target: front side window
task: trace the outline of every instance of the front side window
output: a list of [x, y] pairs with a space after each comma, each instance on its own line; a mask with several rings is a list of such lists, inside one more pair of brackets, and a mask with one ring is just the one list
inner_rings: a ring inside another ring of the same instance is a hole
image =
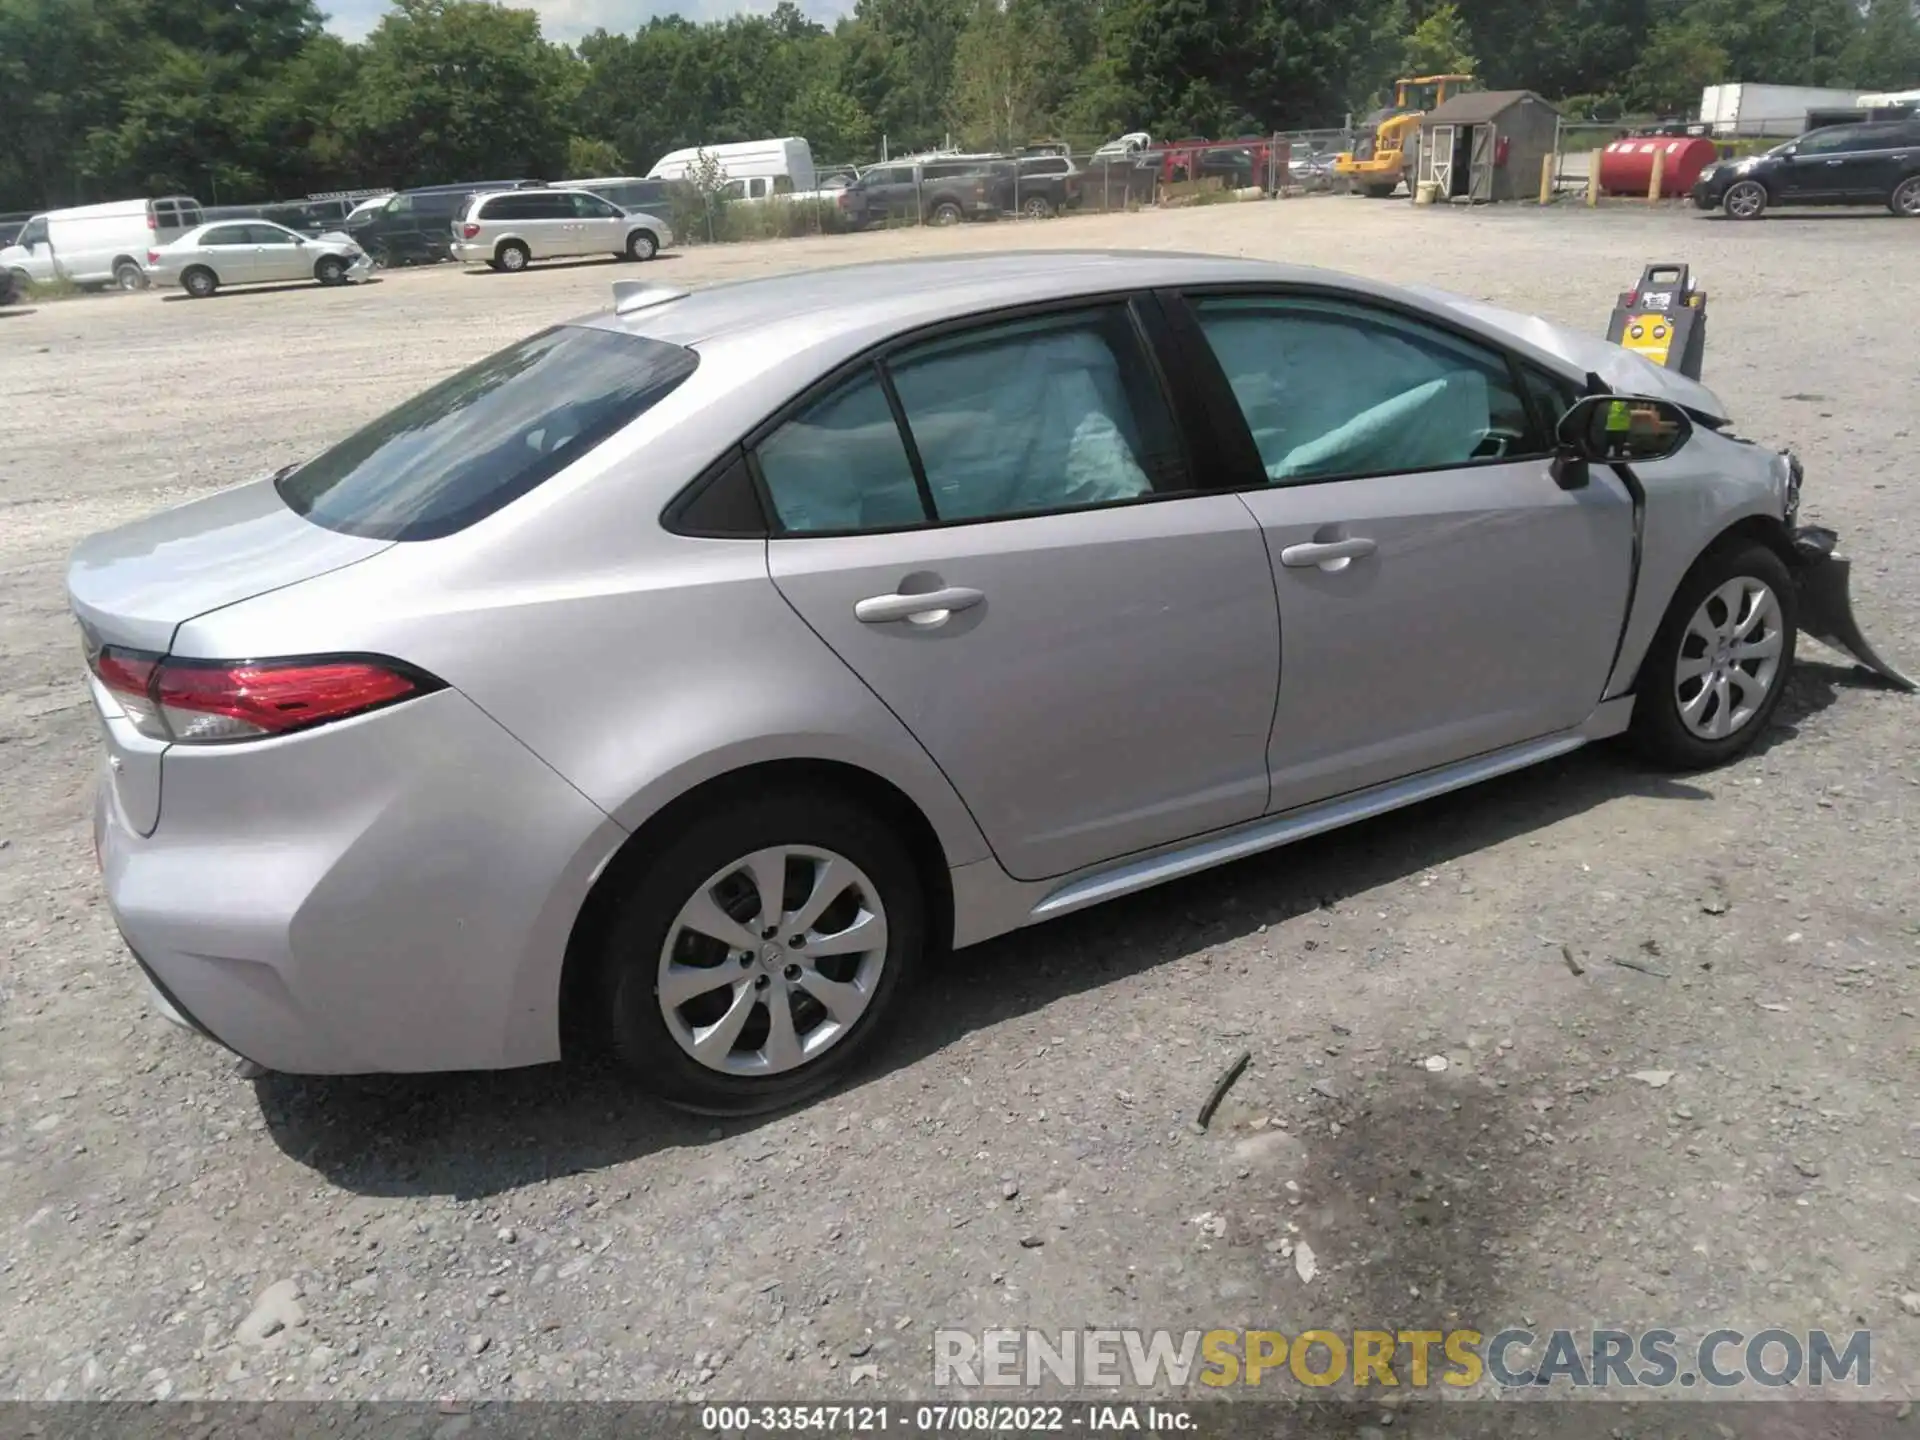
[[1188, 481], [1175, 430], [1155, 373], [1122, 305], [998, 325], [904, 348], [883, 362], [906, 424], [906, 438], [898, 429], [877, 369], [868, 370], [776, 431], [756, 457], [782, 527], [788, 533], [885, 529], [923, 523], [989, 520], [1108, 504], [1186, 488]]
[[28, 222], [19, 235], [17, 243], [26, 248], [30, 249], [36, 246], [49, 243], [49, 229], [45, 217], [36, 217]]
[[1835, 127], [1812, 132], [1803, 137], [1796, 152], [1803, 155], [1831, 154], [1860, 147], [1857, 143], [1862, 134], [1858, 127]]
[[279, 495], [292, 510], [319, 525], [349, 534], [403, 541], [433, 539], [456, 532], [503, 507], [585, 454], [669, 394], [693, 372], [699, 360], [692, 351], [660, 341], [585, 327], [559, 325], [507, 348], [417, 396], [278, 481]]
[[291, 246], [297, 242], [297, 237], [283, 228], [272, 224], [256, 224], [246, 227], [250, 242], [257, 245]]
[[206, 232], [200, 242], [203, 246], [216, 247], [243, 246], [250, 243], [248, 227], [235, 225], [218, 227]]
[[396, 195], [385, 205], [385, 213], [393, 215], [401, 215], [411, 213], [414, 208], [414, 197], [407, 195]]
[[1270, 483], [1295, 483], [1329, 478], [1437, 469], [1546, 452], [1546, 440], [1532, 423], [1502, 354], [1388, 311], [1328, 299], [1223, 297], [1197, 300], [1194, 311], [1251, 430]]
[[600, 197], [582, 192], [574, 192], [566, 198], [571, 207], [573, 215], [579, 218], [610, 218], [617, 213], [613, 207]]

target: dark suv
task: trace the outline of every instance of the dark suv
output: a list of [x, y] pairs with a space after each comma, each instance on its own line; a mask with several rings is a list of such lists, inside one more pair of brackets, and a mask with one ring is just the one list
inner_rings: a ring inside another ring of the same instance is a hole
[[501, 180], [415, 188], [398, 192], [381, 208], [369, 213], [350, 229], [351, 238], [384, 265], [442, 261], [450, 258], [452, 225], [474, 193], [539, 186], [535, 180]]
[[949, 225], [967, 220], [996, 217], [1000, 211], [993, 168], [998, 157], [972, 156], [886, 162], [871, 167], [840, 193], [837, 202], [854, 229], [901, 222]]
[[1897, 215], [1920, 219], [1920, 116], [1897, 120], [1835, 126], [1814, 130], [1758, 156], [1710, 165], [1692, 188], [1691, 199], [1702, 210], [1724, 209], [1729, 218], [1758, 219], [1770, 206], [1885, 204]]
[[1016, 161], [1000, 162], [994, 166], [995, 183], [993, 197], [1000, 210], [1041, 220], [1081, 204], [1081, 174], [1071, 159], [1063, 155], [1027, 155]]

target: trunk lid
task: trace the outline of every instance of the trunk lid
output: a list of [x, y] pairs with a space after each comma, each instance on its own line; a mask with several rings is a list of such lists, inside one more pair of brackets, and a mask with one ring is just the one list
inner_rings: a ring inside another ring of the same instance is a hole
[[[74, 551], [67, 570], [68, 599], [90, 653], [104, 645], [165, 656], [180, 625], [207, 612], [356, 563], [389, 548], [395, 542], [348, 535], [310, 523], [286, 507], [268, 478], [234, 487], [89, 538]], [[103, 685], [89, 681], [108, 747], [107, 779], [116, 804], [139, 834], [150, 834], [157, 825], [161, 798], [160, 769], [167, 743], [140, 734]]]

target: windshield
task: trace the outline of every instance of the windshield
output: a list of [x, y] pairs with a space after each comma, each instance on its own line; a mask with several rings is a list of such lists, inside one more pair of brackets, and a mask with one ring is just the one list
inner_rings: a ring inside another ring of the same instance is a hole
[[586, 453], [670, 393], [698, 366], [694, 352], [656, 340], [578, 326], [560, 326], [506, 348], [405, 403], [278, 481], [279, 495], [294, 512], [328, 529], [377, 539], [424, 540], [450, 535], [497, 511]]

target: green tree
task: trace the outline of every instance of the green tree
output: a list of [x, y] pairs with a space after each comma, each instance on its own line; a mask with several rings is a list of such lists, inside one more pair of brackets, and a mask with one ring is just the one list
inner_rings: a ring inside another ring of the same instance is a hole
[[567, 115], [582, 78], [573, 57], [542, 39], [536, 14], [475, 0], [399, 0], [366, 40], [360, 80], [340, 106], [342, 137], [358, 157], [362, 179], [400, 185], [469, 178], [557, 175], [566, 165], [569, 134]]
[[609, 141], [575, 135], [569, 138], [567, 146], [566, 178], [589, 178], [621, 173], [626, 169], [626, 163], [619, 149]]
[[1471, 38], [1467, 25], [1455, 3], [1444, 3], [1437, 6], [1413, 27], [1406, 37], [1401, 59], [1402, 71], [1408, 76], [1439, 74], [1478, 74], [1479, 63], [1470, 50]]
[[979, 0], [956, 46], [955, 68], [949, 103], [949, 122], [966, 144], [1010, 148], [1022, 145], [1052, 126], [1049, 111], [1050, 78], [1066, 64], [1064, 39], [1052, 16], [1041, 5], [1013, 0]]
[[1870, 0], [1858, 33], [1845, 58], [1843, 67], [1851, 82], [1870, 89], [1902, 90], [1920, 81], [1920, 14], [1912, 0]]
[[1729, 76], [1729, 55], [1710, 29], [1697, 19], [1687, 17], [1662, 23], [1653, 33], [1637, 66], [1629, 73], [1627, 91], [1630, 101], [1637, 107], [1668, 116], [1688, 114], [1698, 104], [1703, 87], [1720, 83]]
[[875, 123], [853, 97], [826, 78], [807, 84], [787, 106], [782, 130], [806, 138], [818, 159], [825, 161], [856, 162], [866, 159], [872, 152], [877, 136]]

